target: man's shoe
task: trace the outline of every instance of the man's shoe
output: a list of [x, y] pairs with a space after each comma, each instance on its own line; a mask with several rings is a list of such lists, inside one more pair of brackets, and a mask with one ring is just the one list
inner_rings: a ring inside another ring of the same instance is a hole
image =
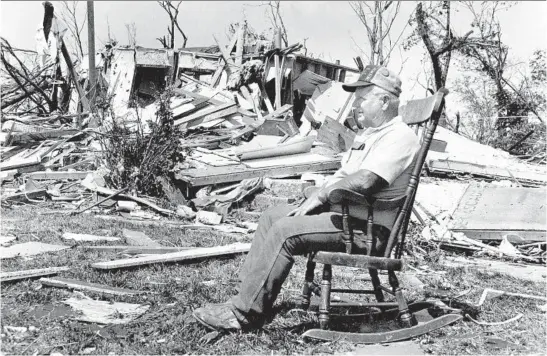
[[215, 330], [241, 330], [242, 326], [232, 310], [229, 303], [225, 303], [223, 304], [214, 304], [194, 310], [193, 315], [195, 319], [208, 328]]

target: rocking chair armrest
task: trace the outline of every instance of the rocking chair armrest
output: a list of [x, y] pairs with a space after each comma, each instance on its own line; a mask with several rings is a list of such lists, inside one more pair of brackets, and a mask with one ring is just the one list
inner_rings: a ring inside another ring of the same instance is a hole
[[346, 204], [351, 203], [361, 205], [371, 205], [374, 203], [374, 199], [358, 193], [351, 191], [347, 189], [337, 188], [338, 189], [333, 189], [328, 192], [327, 200], [329, 204], [333, 205], [338, 204]]

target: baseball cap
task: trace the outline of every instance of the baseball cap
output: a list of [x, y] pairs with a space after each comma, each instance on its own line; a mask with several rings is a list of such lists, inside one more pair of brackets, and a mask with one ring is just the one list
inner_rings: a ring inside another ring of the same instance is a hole
[[386, 68], [386, 67], [374, 65], [367, 65], [361, 73], [357, 81], [356, 82], [342, 85], [344, 91], [353, 92], [359, 87], [364, 87], [372, 85], [375, 85], [397, 96], [399, 96], [401, 92], [401, 85], [402, 83], [398, 75]]

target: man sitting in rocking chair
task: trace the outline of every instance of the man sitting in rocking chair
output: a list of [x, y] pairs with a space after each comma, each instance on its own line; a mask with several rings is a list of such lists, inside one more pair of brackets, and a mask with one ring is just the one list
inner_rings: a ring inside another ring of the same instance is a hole
[[[398, 117], [399, 96], [401, 92], [401, 81], [396, 74], [384, 67], [368, 65], [362, 72], [357, 82], [343, 85], [344, 90], [356, 93], [353, 106], [358, 133], [350, 150], [344, 154], [341, 167], [321, 188], [317, 190], [298, 207], [289, 205], [270, 208], [261, 216], [250, 251], [240, 272], [241, 282], [239, 294], [231, 298], [228, 302], [199, 308], [194, 311], [194, 317], [207, 327], [218, 330], [250, 329], [260, 327], [271, 313], [273, 304], [294, 262], [294, 256], [318, 250], [340, 252], [345, 250], [342, 225], [342, 216], [335, 207], [330, 207], [327, 202], [328, 192], [335, 188], [347, 189], [366, 196], [388, 199], [403, 195], [408, 184], [415, 157], [420, 147], [417, 135]], [[373, 255], [380, 252], [384, 247], [395, 219], [396, 210], [375, 211], [373, 232], [378, 238], [378, 251], [372, 251]], [[350, 215], [365, 220], [366, 211], [350, 206]], [[366, 246], [357, 234], [355, 244], [359, 247]]]

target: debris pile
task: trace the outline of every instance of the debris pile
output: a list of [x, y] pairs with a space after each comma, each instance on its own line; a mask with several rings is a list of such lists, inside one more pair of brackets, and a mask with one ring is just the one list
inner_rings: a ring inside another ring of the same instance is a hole
[[[218, 42], [216, 46], [175, 50], [119, 46], [114, 42], [108, 43], [98, 56], [99, 82], [91, 86], [84, 63], [72, 59], [64, 44], [61, 31], [54, 32], [52, 37], [60, 50], [45, 55], [36, 66], [30, 67], [6, 41], [2, 40], [2, 75], [7, 79], [2, 85], [1, 161], [2, 205], [54, 203], [54, 209], [44, 213], [78, 214], [96, 212], [104, 219], [130, 219], [152, 224], [158, 222], [233, 232], [248, 233], [257, 227], [252, 222], [268, 206], [300, 200], [306, 187], [317, 184], [340, 167], [341, 154], [350, 147], [355, 136], [351, 110], [353, 95], [341, 89], [347, 72], [358, 73], [356, 69], [307, 57], [299, 53], [300, 43], [281, 49], [278, 32], [272, 41], [249, 34], [245, 23], [241, 23], [226, 47]], [[449, 204], [463, 204], [464, 208], [432, 211], [425, 201], [432, 186], [426, 182], [419, 186], [414, 215], [424, 227], [420, 237], [442, 247], [470, 254], [482, 252], [532, 262], [545, 262], [545, 222], [544, 205], [529, 197], [545, 197], [546, 167], [520, 161], [507, 153], [466, 139], [443, 128], [438, 128], [427, 161], [427, 174], [472, 181], [483, 180], [486, 185], [503, 184], [497, 192], [467, 186], [449, 199]], [[522, 197], [531, 201], [522, 212], [517, 214], [510, 208], [511, 200], [481, 201], [476, 196]], [[476, 240], [502, 241], [498, 248]], [[495, 215], [498, 211], [491, 206], [513, 214]], [[531, 210], [537, 219], [525, 219]], [[476, 213], [478, 225], [471, 226]]]

